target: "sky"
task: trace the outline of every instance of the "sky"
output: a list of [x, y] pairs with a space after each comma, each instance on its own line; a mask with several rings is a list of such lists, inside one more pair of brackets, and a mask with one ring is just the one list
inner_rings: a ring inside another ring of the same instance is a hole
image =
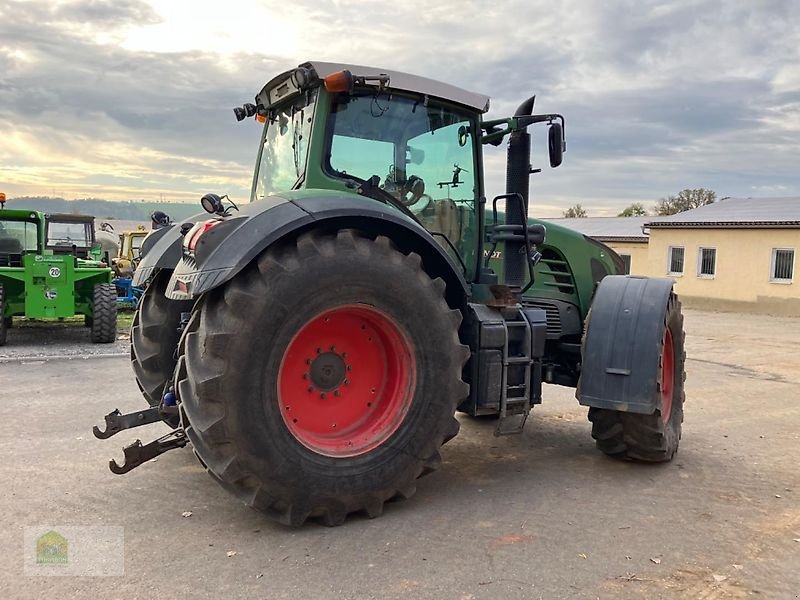
[[[58, 2], [0, 0], [0, 190], [10, 197], [33, 195], [86, 198], [194, 201], [206, 192], [226, 193], [238, 201], [248, 198], [260, 130], [253, 120], [237, 123], [230, 108], [248, 101], [274, 75], [308, 60], [366, 64], [427, 76], [493, 96], [489, 118], [509, 116], [528, 95], [537, 94], [536, 112], [560, 112], [566, 117], [567, 151], [563, 166], [553, 170], [546, 165], [546, 129], [534, 129], [534, 163], [544, 170], [533, 178], [531, 216], [553, 217], [578, 202], [593, 216], [612, 216], [634, 201], [651, 208], [658, 199], [686, 188], [706, 187], [723, 196], [800, 196], [800, 3], [796, 0], [561, 1], [557, 4], [532, 0], [405, 0], [401, 3], [367, 0], [185, 2], [181, 0], [91, 0]], [[505, 158], [503, 148], [486, 150], [487, 195], [503, 194]]]

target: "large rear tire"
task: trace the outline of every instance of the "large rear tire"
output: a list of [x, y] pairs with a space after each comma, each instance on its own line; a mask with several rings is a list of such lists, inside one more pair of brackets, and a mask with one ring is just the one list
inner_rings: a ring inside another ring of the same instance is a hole
[[204, 296], [196, 306], [180, 344], [176, 379], [183, 426], [198, 455], [210, 474], [247, 504], [290, 526], [299, 526], [309, 518], [319, 518], [326, 526], [340, 525], [350, 512], [363, 511], [370, 517], [379, 516], [386, 501], [396, 496], [408, 498], [416, 491], [416, 478], [436, 468], [441, 461], [439, 447], [459, 432], [453, 412], [469, 391], [460, 376], [469, 350], [459, 342], [460, 311], [450, 309], [444, 299], [445, 283], [425, 273], [418, 254], [403, 255], [386, 236], [372, 240], [350, 229], [331, 234], [305, 233], [294, 242], [271, 248], [225, 286]]
[[665, 327], [659, 359], [658, 370], [654, 375], [657, 379], [657, 397], [653, 400], [658, 408], [650, 415], [596, 408], [589, 408], [588, 418], [592, 423], [592, 434], [598, 448], [607, 455], [623, 459], [651, 462], [665, 462], [671, 460], [678, 449], [683, 421], [685, 366], [683, 319], [680, 302], [675, 295], [671, 294], [665, 315]]
[[117, 326], [117, 313], [116, 290], [113, 284], [95, 284], [93, 292], [93, 315], [91, 321], [91, 341], [94, 343], [111, 343], [116, 340]]
[[5, 296], [4, 287], [0, 283], [0, 346], [5, 345], [7, 337], [7, 329], [9, 324], [10, 318], [8, 319], [4, 318], [5, 312]]
[[131, 329], [131, 361], [137, 384], [146, 400], [150, 406], [159, 406], [166, 383], [172, 379], [177, 361], [177, 348], [180, 337], [181, 314], [191, 311], [193, 302], [189, 300], [174, 301], [167, 298], [165, 292], [172, 272], [162, 270], [157, 274], [140, 299], [134, 317]]

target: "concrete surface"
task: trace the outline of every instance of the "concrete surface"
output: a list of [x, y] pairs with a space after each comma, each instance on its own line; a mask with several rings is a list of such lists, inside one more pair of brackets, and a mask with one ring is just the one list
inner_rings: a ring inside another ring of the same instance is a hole
[[[536, 409], [523, 436], [494, 439], [491, 422], [463, 419], [462, 433], [445, 448], [443, 469], [422, 480], [414, 499], [390, 504], [381, 519], [350, 518], [343, 527], [329, 529], [314, 523], [289, 531], [241, 505], [205, 474], [189, 450], [173, 451], [125, 476], [113, 476], [106, 467], [109, 455], [121, 459], [120, 447], [139, 436], [148, 441], [167, 430], [159, 423], [100, 442], [89, 431], [109, 409], [134, 410], [142, 405], [126, 359], [29, 361], [0, 364], [0, 454], [4, 459], [0, 467], [0, 598], [327, 598], [483, 599], [488, 598], [797, 598], [800, 591], [800, 394], [800, 320], [687, 311], [688, 367], [686, 418], [680, 452], [672, 464], [657, 466], [623, 463], [608, 459], [594, 449], [584, 411], [573, 399], [573, 390], [547, 386], [544, 405]], [[121, 577], [27, 577], [23, 575], [23, 527], [39, 525], [124, 526], [125, 575]]]

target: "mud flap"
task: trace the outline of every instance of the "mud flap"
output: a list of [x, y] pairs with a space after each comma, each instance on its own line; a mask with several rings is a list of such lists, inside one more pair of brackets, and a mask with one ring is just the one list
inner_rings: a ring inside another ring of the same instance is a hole
[[672, 293], [673, 283], [672, 279], [625, 276], [608, 276], [603, 279], [596, 291], [587, 322], [583, 341], [581, 374], [575, 395], [581, 405], [618, 411], [651, 414], [657, 409], [659, 361], [662, 341], [666, 325], [665, 318], [668, 302]]

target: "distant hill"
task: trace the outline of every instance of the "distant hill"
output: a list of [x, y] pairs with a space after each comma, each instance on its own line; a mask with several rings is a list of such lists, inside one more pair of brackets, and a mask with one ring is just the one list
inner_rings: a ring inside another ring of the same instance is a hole
[[203, 211], [198, 203], [153, 202], [139, 201], [111, 201], [93, 198], [68, 200], [62, 198], [40, 197], [20, 197], [7, 199], [6, 207], [10, 209], [27, 209], [41, 211], [47, 213], [65, 213], [93, 215], [100, 220], [118, 219], [150, 223], [150, 213], [156, 210], [163, 211], [175, 220], [183, 219]]

